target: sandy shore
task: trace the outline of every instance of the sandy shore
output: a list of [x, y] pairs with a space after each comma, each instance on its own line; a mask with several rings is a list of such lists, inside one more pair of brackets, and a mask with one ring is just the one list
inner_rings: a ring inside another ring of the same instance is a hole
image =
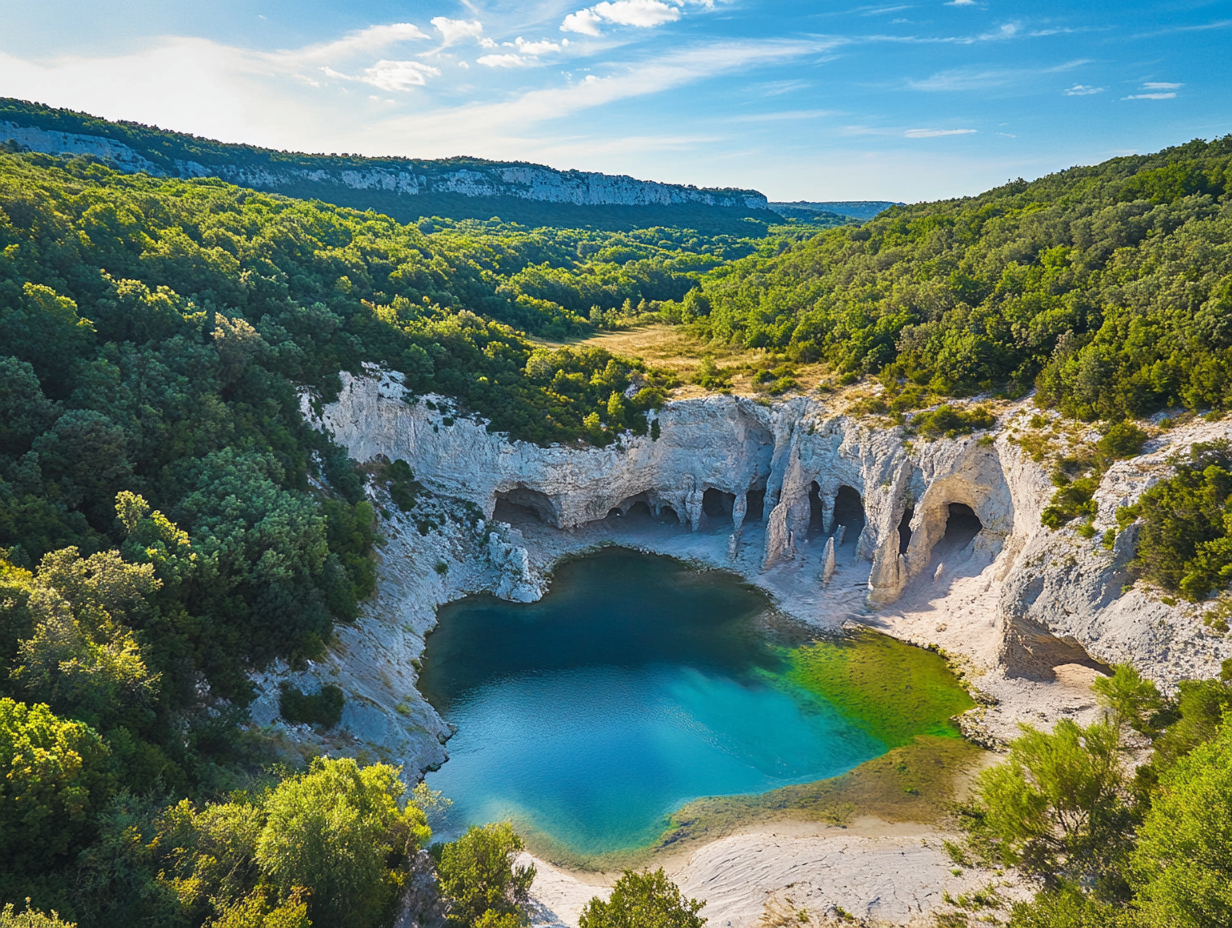
[[[931, 914], [945, 908], [944, 894], [954, 896], [1005, 880], [985, 871], [957, 868], [943, 849], [943, 841], [959, 837], [926, 825], [886, 823], [874, 818], [860, 818], [844, 829], [805, 822], [746, 828], [665, 863], [664, 868], [686, 896], [708, 901], [703, 913], [710, 925], [725, 928], [756, 928], [768, 910], [781, 908], [822, 918], [844, 911], [859, 918], [900, 925], [931, 923]], [[546, 928], [575, 928], [581, 908], [596, 894], [605, 898], [614, 875], [573, 874], [524, 854], [523, 862], [537, 865], [532, 924]], [[1001, 892], [1018, 895], [1016, 886], [1003, 887]]]

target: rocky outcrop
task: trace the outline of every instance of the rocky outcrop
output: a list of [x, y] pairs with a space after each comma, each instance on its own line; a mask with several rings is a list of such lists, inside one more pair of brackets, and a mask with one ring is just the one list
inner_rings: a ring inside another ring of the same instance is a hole
[[[326, 429], [360, 461], [381, 455], [408, 460], [419, 480], [436, 493], [472, 502], [499, 526], [502, 512], [515, 512], [568, 532], [639, 508], [700, 533], [730, 532], [726, 552], [731, 564], [748, 543], [759, 544], [759, 568], [822, 591], [844, 566], [865, 562], [868, 606], [893, 604], [914, 582], [938, 583], [955, 572], [982, 577], [997, 595], [994, 620], [1001, 662], [1009, 672], [1046, 680], [1054, 667], [1071, 662], [1099, 667], [1129, 659], [1166, 686], [1185, 676], [1210, 675], [1232, 648], [1203, 630], [1190, 613], [1141, 591], [1124, 589], [1135, 536], [1126, 531], [1106, 550], [1100, 536], [1114, 521], [1116, 507], [1133, 501], [1164, 472], [1169, 451], [1232, 430], [1219, 423], [1172, 431], [1143, 457], [1113, 466], [1100, 488], [1096, 538], [1042, 529], [1039, 516], [1054, 490], [1044, 469], [1024, 455], [1007, 432], [909, 445], [897, 429], [876, 428], [831, 410], [821, 401], [799, 398], [768, 406], [741, 397], [719, 396], [668, 403], [659, 413], [659, 438], [628, 435], [609, 448], [540, 447], [488, 432], [483, 422], [460, 417], [442, 397], [407, 398], [399, 374], [374, 370], [361, 377], [345, 375], [338, 400], [316, 411], [305, 395], [304, 414]], [[542, 595], [543, 581], [520, 540], [499, 527], [488, 538], [488, 559], [500, 578], [492, 587], [498, 594], [522, 601]], [[766, 515], [750, 523], [750, 500]]]
[[[44, 129], [0, 120], [0, 141], [10, 139], [32, 150], [53, 154], [88, 154], [114, 163], [120, 170], [189, 178], [215, 176], [238, 185], [302, 196], [305, 185], [361, 191], [377, 191], [408, 198], [439, 194], [471, 198], [512, 198], [525, 201], [582, 206], [660, 206], [695, 205], [742, 210], [769, 210], [766, 198], [755, 190], [708, 189], [638, 180], [627, 176], [578, 171], [562, 171], [535, 164], [468, 161], [464, 164], [401, 159], [317, 158], [274, 158], [269, 151], [254, 162], [251, 149], [235, 155], [234, 160], [212, 159], [207, 163], [181, 158], [159, 165], [127, 144], [104, 136]], [[318, 194], [329, 201], [328, 193]]]

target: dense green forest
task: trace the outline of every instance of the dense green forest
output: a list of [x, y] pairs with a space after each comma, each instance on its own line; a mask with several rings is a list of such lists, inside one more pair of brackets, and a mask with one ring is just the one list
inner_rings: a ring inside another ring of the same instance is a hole
[[[412, 397], [433, 391], [517, 439], [604, 445], [641, 432], [673, 382], [664, 374], [597, 348], [544, 345], [646, 321], [674, 321], [715, 343], [765, 347], [785, 363], [824, 360], [841, 376], [878, 375], [896, 411], [985, 390], [1017, 395], [1038, 386], [1038, 402], [1086, 420], [1115, 422], [1166, 407], [1225, 410], [1232, 403], [1232, 138], [1011, 184], [972, 199], [894, 209], [858, 228], [780, 227], [756, 238], [663, 227], [625, 231], [525, 227], [497, 221], [426, 218], [404, 225], [384, 215], [254, 192], [208, 178], [189, 180], [120, 173], [93, 159], [0, 151], [0, 772], [0, 895], [87, 925], [383, 926], [430, 840], [431, 794], [406, 791], [391, 767], [325, 759], [298, 768], [245, 722], [253, 670], [319, 657], [337, 622], [351, 622], [373, 587], [377, 519], [354, 461], [300, 418], [300, 390], [335, 396], [341, 372], [371, 361], [404, 372]], [[970, 811], [972, 854], [1024, 868], [1041, 882], [1040, 900], [1015, 912], [1015, 925], [1226, 924], [1227, 899], [1196, 915], [1167, 863], [1190, 848], [1216, 862], [1194, 873], [1218, 887], [1227, 821], [1209, 819], [1229, 802], [1228, 680], [1190, 683], [1170, 702], [1124, 670], [1103, 695], [1115, 717], [1102, 728], [1025, 737], [1003, 773], [987, 776]], [[1201, 447], [1121, 519], [1142, 524], [1137, 575], [1194, 600], [1226, 587], [1232, 574], [1232, 464], [1226, 446]], [[495, 825], [432, 852], [458, 924], [519, 925], [528, 876], [512, 867], [518, 837]], [[623, 924], [645, 904], [692, 925], [698, 908], [657, 875], [629, 876], [614, 903], [589, 906], [589, 925]], [[327, 722], [340, 712], [339, 694], [285, 692], [284, 715]], [[941, 405], [918, 424], [922, 435], [985, 427], [987, 413]], [[1108, 765], [1133, 737], [1150, 741], [1156, 759], [1131, 783]], [[1109, 427], [1091, 466], [1134, 453], [1145, 437], [1130, 425]], [[323, 847], [342, 828], [353, 840], [345, 869]], [[1057, 770], [1084, 788], [1062, 804]], [[50, 924], [9, 911], [0, 924]], [[414, 476], [391, 467], [395, 493]]]
[[1032, 182], [1016, 181], [973, 198], [892, 208], [863, 226], [839, 228], [784, 247], [778, 254], [757, 253], [715, 269], [684, 299], [664, 312], [714, 341], [778, 349], [794, 360], [825, 360], [841, 372], [878, 374], [906, 408], [940, 396], [998, 390], [1017, 396], [1038, 385], [1038, 401], [1084, 419], [1118, 419], [1172, 406], [1224, 410], [1232, 398], [1232, 136], [1066, 171]]

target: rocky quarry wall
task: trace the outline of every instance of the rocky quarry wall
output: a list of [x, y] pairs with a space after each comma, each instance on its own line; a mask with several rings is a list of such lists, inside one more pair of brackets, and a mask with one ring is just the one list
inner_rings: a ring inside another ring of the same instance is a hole
[[[536, 446], [487, 431], [484, 422], [460, 416], [443, 397], [407, 397], [400, 374], [372, 369], [366, 376], [345, 375], [338, 400], [323, 406], [305, 394], [303, 414], [335, 437], [357, 461], [405, 459], [420, 482], [448, 507], [476, 506], [484, 520], [422, 535], [400, 516], [392, 515], [381, 566], [382, 590], [371, 610], [374, 623], [344, 630], [334, 670], [379, 690], [365, 700], [374, 715], [364, 722], [365, 701], [349, 707], [351, 727], [365, 743], [402, 744], [389, 750], [427, 765], [443, 760], [444, 725], [424, 703], [400, 721], [381, 708], [393, 692], [414, 692], [414, 664], [439, 602], [484, 589], [518, 602], [542, 597], [551, 558], [603, 536], [602, 527], [636, 507], [680, 528], [663, 553], [690, 553], [688, 538], [710, 538], [715, 561], [771, 591], [794, 591], [787, 611], [824, 629], [852, 620], [888, 628], [878, 615], [917, 588], [928, 591], [930, 606], [944, 622], [948, 578], [963, 578], [980, 586], [991, 615], [982, 623], [1001, 675], [1047, 681], [1059, 665], [1102, 667], [1127, 660], [1167, 688], [1186, 677], [1215, 675], [1232, 650], [1227, 639], [1204, 628], [1192, 607], [1167, 604], [1150, 592], [1126, 587], [1135, 533], [1122, 532], [1110, 551], [1100, 543], [1116, 512], [1167, 473], [1166, 457], [1194, 443], [1232, 433], [1220, 422], [1175, 429], [1148, 445], [1143, 456], [1114, 465], [1100, 485], [1095, 538], [1042, 528], [1039, 517], [1054, 491], [1046, 472], [1010, 440], [1009, 428], [1026, 406], [1002, 416], [998, 429], [977, 436], [910, 443], [896, 430], [835, 413], [821, 400], [798, 398], [770, 405], [741, 397], [717, 396], [668, 403], [657, 415], [659, 438], [628, 436], [608, 448]], [[858, 614], [836, 612], [824, 592], [834, 573], [836, 546], [863, 593]], [[539, 525], [534, 544], [500, 518], [502, 510], [520, 512]], [[405, 631], [406, 641], [359, 641], [382, 624]], [[374, 685], [369, 662], [378, 660], [386, 681]], [[391, 735], [400, 725], [421, 735]], [[449, 574], [431, 573], [441, 557]]]

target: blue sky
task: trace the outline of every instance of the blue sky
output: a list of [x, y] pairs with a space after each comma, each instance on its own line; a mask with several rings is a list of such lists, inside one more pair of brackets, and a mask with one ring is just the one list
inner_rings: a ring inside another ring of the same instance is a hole
[[438, 157], [460, 154], [523, 160], [680, 183], [758, 188], [774, 199], [889, 199], [915, 201], [978, 192], [1014, 176], [1034, 177], [1065, 167], [1232, 132], [1232, 2], [1011, 2], [967, 0], [858, 4], [761, 0], [620, 0], [518, 3], [445, 0], [440, 2], [237, 0], [94, 2], [0, 0], [0, 93], [217, 138], [298, 150]]

